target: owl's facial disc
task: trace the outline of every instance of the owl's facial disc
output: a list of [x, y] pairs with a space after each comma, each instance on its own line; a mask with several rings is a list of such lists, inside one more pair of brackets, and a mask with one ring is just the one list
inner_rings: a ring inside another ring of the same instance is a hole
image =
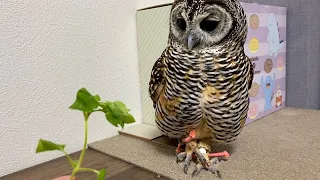
[[172, 9], [171, 20], [171, 32], [180, 45], [178, 45], [190, 50], [195, 50], [203, 48], [211, 47], [217, 44], [223, 40], [228, 34], [232, 28], [233, 19], [230, 13], [228, 13], [223, 7], [214, 4], [206, 5], [196, 12], [183, 4], [181, 4]]

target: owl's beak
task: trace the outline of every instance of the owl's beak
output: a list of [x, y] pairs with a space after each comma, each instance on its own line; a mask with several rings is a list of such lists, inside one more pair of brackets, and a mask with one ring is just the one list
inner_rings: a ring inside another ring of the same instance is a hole
[[200, 38], [196, 35], [192, 33], [188, 36], [188, 48], [190, 51], [200, 42]]

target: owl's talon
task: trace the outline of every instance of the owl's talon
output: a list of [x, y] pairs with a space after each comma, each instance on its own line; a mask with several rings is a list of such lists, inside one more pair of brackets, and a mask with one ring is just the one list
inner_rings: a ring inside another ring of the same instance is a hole
[[[191, 161], [191, 158], [189, 158], [188, 155], [184, 162], [184, 173], [187, 174], [188, 168]], [[189, 156], [192, 157], [192, 156], [193, 155]]]
[[193, 177], [199, 174], [201, 170], [196, 169], [196, 170], [193, 171], [192, 176]]
[[192, 159], [193, 152], [187, 152], [183, 153], [180, 153], [181, 156], [179, 157], [181, 158], [185, 157], [184, 163], [184, 167], [183, 170], [184, 168], [184, 173], [187, 174], [188, 168], [190, 163]]
[[198, 163], [195, 170], [193, 171], [192, 176], [193, 177], [199, 174], [200, 174], [200, 173], [202, 169], [206, 169], [206, 170], [211, 172], [211, 173], [215, 174], [220, 178], [221, 178], [221, 174], [219, 170], [214, 166], [218, 164], [219, 160], [218, 158], [215, 158], [209, 161], [209, 165], [207, 166], [206, 164], [202, 164], [201, 162]]
[[186, 164], [184, 164], [184, 173], [187, 174], [188, 169], [188, 165]]
[[221, 174], [219, 170], [217, 169], [218, 168], [213, 166], [216, 165], [217, 165], [219, 161], [219, 159], [217, 158], [212, 158], [214, 159], [210, 160], [210, 167], [209, 165], [208, 170], [214, 174], [217, 174], [218, 177], [221, 178]]
[[195, 169], [192, 174], [192, 178], [193, 177], [197, 175], [200, 174], [201, 170], [204, 169], [203, 165], [199, 163], [199, 165], [198, 163]]
[[221, 179], [222, 178], [221, 174], [219, 170], [217, 170], [217, 176]]
[[[195, 169], [192, 173], [192, 178], [200, 173], [202, 169], [204, 169], [214, 174], [218, 174], [216, 175], [221, 178], [221, 174], [217, 168], [219, 160], [219, 158], [224, 157], [229, 157], [229, 153], [225, 151], [221, 153], [210, 153], [211, 150], [210, 145], [210, 141], [201, 140], [199, 141], [192, 140], [186, 144], [186, 151], [178, 154], [177, 157], [177, 163], [180, 162], [178, 161], [183, 162], [183, 170], [185, 174], [188, 174], [188, 171], [191, 160], [194, 159], [197, 163], [197, 165]], [[212, 159], [209, 158], [211, 157]]]

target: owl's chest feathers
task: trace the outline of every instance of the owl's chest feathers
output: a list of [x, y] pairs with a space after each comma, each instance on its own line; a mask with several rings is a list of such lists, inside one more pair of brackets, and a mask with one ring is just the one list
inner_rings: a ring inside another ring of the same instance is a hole
[[[164, 73], [165, 81], [163, 90], [159, 98], [157, 116], [159, 127], [164, 123], [169, 122], [177, 127], [183, 127], [183, 130], [173, 130], [178, 135], [192, 129], [199, 130], [204, 133], [203, 136], [208, 138], [208, 135], [217, 135], [216, 140], [223, 137], [227, 140], [230, 140], [235, 131], [229, 132], [229, 131], [238, 127], [240, 123], [247, 105], [247, 94], [246, 85], [247, 87], [248, 63], [244, 53], [235, 54], [229, 53], [219, 55], [221, 56], [208, 55], [198, 56], [186, 55], [181, 53], [171, 54], [167, 52], [166, 57], [163, 62], [164, 68]], [[163, 125], [163, 132], [172, 133], [172, 130], [165, 130], [165, 126]]]
[[233, 108], [238, 108], [241, 94], [239, 92], [245, 82], [244, 73], [245, 64], [245, 55], [232, 56], [224, 54], [218, 57], [211, 56], [183, 57], [176, 55], [169, 56], [164, 63], [165, 67], [166, 86], [165, 87], [162, 98], [167, 100], [165, 102], [173, 102], [163, 104], [171, 104], [167, 110], [171, 112], [170, 114], [184, 116], [194, 120], [193, 123], [198, 122], [198, 123], [209, 114], [213, 115], [217, 118], [222, 117], [227, 112], [234, 111]]
[[241, 75], [241, 69], [243, 61], [239, 56], [230, 57], [229, 55], [223, 54], [220, 56], [200, 56], [202, 55], [191, 57], [185, 56], [173, 55], [166, 59], [165, 65], [166, 67], [165, 75], [167, 80], [167, 89], [169, 98], [172, 97], [183, 97], [188, 96], [188, 98], [196, 97], [205, 99], [212, 98], [212, 94], [217, 97], [226, 93], [236, 85]]

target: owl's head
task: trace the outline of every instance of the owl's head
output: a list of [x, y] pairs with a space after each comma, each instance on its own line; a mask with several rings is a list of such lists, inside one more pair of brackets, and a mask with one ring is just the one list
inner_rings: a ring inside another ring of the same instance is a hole
[[169, 43], [176, 47], [191, 51], [196, 51], [214, 47], [220, 47], [230, 43], [234, 45], [244, 44], [246, 38], [247, 28], [246, 30], [247, 25], [246, 16], [244, 13], [243, 9], [238, 0], [175, 0], [172, 7], [170, 18], [170, 34]]

